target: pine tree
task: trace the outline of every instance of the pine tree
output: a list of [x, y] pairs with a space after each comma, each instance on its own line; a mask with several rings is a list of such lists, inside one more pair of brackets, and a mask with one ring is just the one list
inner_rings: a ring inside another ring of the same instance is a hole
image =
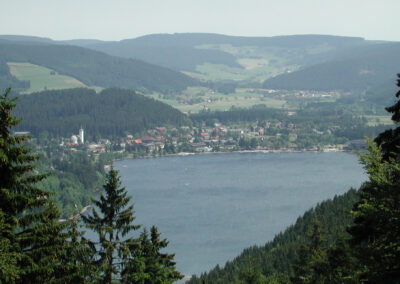
[[119, 279], [123, 265], [128, 261], [130, 255], [128, 245], [134, 241], [133, 237], [124, 239], [124, 237], [133, 230], [137, 230], [140, 226], [131, 224], [135, 220], [134, 211], [134, 206], [129, 204], [131, 198], [127, 196], [127, 193], [124, 187], [121, 188], [121, 183], [117, 170], [111, 169], [106, 177], [106, 182], [104, 186], [104, 194], [102, 193], [99, 200], [93, 200], [94, 205], [101, 211], [99, 213], [94, 207], [92, 210], [92, 215], [86, 216], [82, 216], [82, 219], [88, 228], [91, 229], [97, 233], [99, 242], [95, 244], [96, 252], [94, 263], [98, 268], [97, 275], [97, 280], [102, 283], [112, 283], [113, 279]]
[[11, 112], [16, 107], [15, 100], [9, 97], [11, 89], [7, 90], [0, 98], [0, 182], [1, 226], [0, 230], [2, 239], [0, 245], [3, 251], [0, 262], [4, 261], [3, 257], [14, 256], [13, 260], [6, 263], [9, 274], [0, 272], [1, 280], [5, 282], [37, 283], [56, 282], [62, 277], [66, 268], [59, 258], [65, 253], [66, 241], [66, 235], [62, 233], [64, 226], [59, 224], [57, 220], [60, 214], [49, 197], [49, 193], [42, 190], [36, 184], [46, 178], [47, 174], [36, 174], [34, 163], [37, 159], [24, 144], [29, 138], [25, 136], [12, 136], [11, 128], [17, 125], [21, 120], [12, 116]]
[[67, 220], [68, 225], [66, 229], [69, 240], [65, 255], [63, 261], [68, 268], [68, 272], [63, 279], [63, 283], [92, 283], [94, 280], [94, 275], [95, 269], [94, 265], [92, 261], [94, 256], [94, 252], [95, 250], [84, 237], [85, 232], [80, 230], [81, 226], [79, 224], [80, 215], [76, 214]]
[[152, 226], [150, 230], [150, 236], [145, 228], [136, 242], [131, 242], [130, 251], [132, 254], [132, 261], [128, 262], [125, 267], [122, 274], [123, 276], [123, 283], [139, 283], [143, 284], [164, 283], [172, 283], [183, 278], [183, 276], [176, 269], [176, 264], [173, 260], [175, 254], [162, 253], [161, 250], [167, 247], [168, 243], [167, 239], [160, 240], [160, 234], [155, 226]]
[[295, 276], [293, 279], [293, 283], [328, 283], [327, 278], [327, 272], [329, 268], [326, 245], [325, 234], [323, 230], [322, 232], [320, 221], [314, 220], [312, 224], [311, 232], [309, 233], [307, 242], [300, 247], [298, 254], [298, 258], [297, 262], [295, 266]]
[[[355, 204], [352, 212], [354, 216], [354, 225], [348, 230], [351, 235], [350, 244], [360, 264], [357, 273], [362, 281], [373, 283], [381, 281], [386, 281], [391, 283], [400, 282], [400, 171], [400, 126], [395, 129], [390, 129], [380, 134], [375, 140], [378, 145], [373, 142], [369, 141], [367, 154], [362, 156], [361, 160], [368, 175], [369, 179], [360, 189], [360, 201]], [[393, 105], [385, 109], [392, 114], [392, 119], [397, 125], [400, 121], [400, 100]], [[397, 86], [400, 86], [400, 74], [398, 74]], [[400, 90], [395, 97], [400, 98]]]
[[4, 282], [5, 283], [15, 283], [20, 276], [19, 276], [21, 272], [18, 266], [18, 262], [20, 261], [21, 255], [14, 250], [10, 240], [13, 233], [10, 225], [5, 223], [4, 214], [0, 208], [0, 283]]
[[389, 283], [398, 283], [400, 279], [400, 169], [399, 156], [386, 158], [381, 149], [374, 142], [370, 141], [368, 147], [368, 154], [364, 155], [361, 160], [368, 174], [369, 180], [360, 188], [360, 201], [355, 204], [352, 212], [354, 216], [354, 225], [348, 230], [351, 235], [350, 243], [360, 264], [359, 269], [360, 279], [365, 282], [374, 283], [385, 281]]
[[[389, 129], [378, 135], [378, 136], [375, 140], [376, 143], [382, 147], [382, 151], [384, 159], [388, 159], [389, 157], [393, 157], [394, 154], [399, 155], [400, 153], [400, 126], [394, 129]], [[399, 100], [395, 104], [391, 106], [386, 108], [387, 112], [392, 113], [392, 120], [396, 123], [400, 123], [400, 89], [395, 95]], [[397, 86], [400, 87], [400, 74], [397, 74], [398, 78], [397, 82]]]
[[328, 251], [329, 270], [327, 272], [328, 283], [336, 284], [344, 284], [342, 283], [353, 284], [360, 283], [356, 273], [357, 269], [357, 261], [352, 250], [349, 245], [348, 236], [339, 236], [336, 242]]
[[153, 265], [153, 270], [151, 274], [155, 279], [159, 279], [159, 283], [171, 283], [175, 281], [184, 278], [176, 269], [176, 264], [173, 260], [175, 254], [162, 253], [161, 250], [165, 249], [169, 242], [165, 239], [160, 240], [160, 234], [156, 226], [152, 226], [150, 230], [151, 236], [151, 265], [148, 266], [152, 267]]

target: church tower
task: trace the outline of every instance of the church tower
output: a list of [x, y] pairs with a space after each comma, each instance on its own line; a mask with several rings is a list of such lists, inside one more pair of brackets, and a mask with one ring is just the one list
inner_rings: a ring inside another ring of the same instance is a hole
[[80, 129], [79, 128], [79, 133], [80, 143], [83, 144], [84, 144], [84, 131], [82, 127], [82, 125]]

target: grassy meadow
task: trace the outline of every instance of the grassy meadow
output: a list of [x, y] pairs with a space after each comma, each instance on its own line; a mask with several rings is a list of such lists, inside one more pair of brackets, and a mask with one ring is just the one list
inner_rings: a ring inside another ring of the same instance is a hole
[[25, 62], [8, 62], [11, 74], [20, 80], [25, 80], [30, 81], [30, 88], [22, 93], [29, 93], [53, 89], [63, 89], [81, 87], [88, 87], [78, 80], [72, 77], [58, 74], [57, 72], [48, 68], [41, 66]]
[[236, 61], [242, 68], [226, 66], [226, 65], [206, 63], [201, 65], [197, 65], [196, 73], [187, 74], [193, 77], [205, 80], [217, 81], [224, 80], [245, 81], [262, 82], [269, 78], [288, 71], [292, 71], [297, 69], [300, 67], [288, 61], [287, 54], [282, 54], [282, 51], [278, 49], [269, 47], [265, 48], [253, 46], [241, 46], [239, 47], [226, 44], [217, 45], [213, 44], [202, 45], [196, 47], [200, 49], [209, 49], [220, 50], [231, 54], [237, 58]]
[[365, 115], [367, 116], [363, 116], [367, 119], [367, 125], [369, 126], [386, 125], [392, 125], [393, 123], [392, 119], [391, 121], [391, 116], [387, 116], [371, 115]]
[[249, 108], [255, 105], [264, 104], [270, 108], [287, 108], [287, 101], [273, 98], [260, 94], [252, 92], [251, 89], [244, 89], [238, 88], [235, 93], [229, 94], [223, 94], [211, 91], [207, 88], [203, 87], [189, 87], [177, 97], [171, 98], [166, 98], [159, 94], [155, 94], [151, 95], [154, 99], [159, 100], [176, 108], [185, 113], [196, 113], [203, 110], [222, 111], [231, 109], [232, 107]]

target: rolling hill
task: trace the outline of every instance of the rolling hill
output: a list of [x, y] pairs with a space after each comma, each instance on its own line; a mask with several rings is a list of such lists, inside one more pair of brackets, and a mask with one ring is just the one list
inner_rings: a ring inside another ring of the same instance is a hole
[[362, 90], [366, 90], [383, 84], [392, 78], [399, 72], [400, 60], [400, 43], [383, 43], [379, 44], [369, 45], [347, 50], [343, 52], [336, 54], [334, 59], [326, 62], [309, 66], [295, 72], [279, 75], [264, 82], [263, 87], [269, 89], [305, 90], [319, 90], [323, 91], [338, 90], [349, 91]]
[[[0, 65], [7, 61], [28, 62], [52, 69], [63, 75], [74, 77], [87, 86], [107, 87], [112, 86], [127, 88], [145, 92], [154, 91], [166, 93], [179, 92], [191, 85], [199, 85], [198, 79], [205, 81], [231, 83], [243, 87], [261, 87], [269, 89], [304, 90], [322, 90], [363, 91], [380, 85], [392, 78], [397, 73], [400, 60], [400, 43], [369, 41], [356, 37], [346, 37], [323, 35], [303, 35], [264, 37], [246, 37], [196, 33], [183, 33], [181, 34], [156, 34], [118, 41], [80, 40], [55, 41], [45, 38], [17, 36], [0, 36]], [[15, 85], [23, 87], [26, 82], [20, 81], [9, 73], [6, 67], [0, 67], [0, 81], [13, 81]], [[177, 71], [184, 71], [189, 77]]]
[[[248, 51], [246, 47], [253, 47], [253, 51], [248, 54], [248, 56], [256, 58], [262, 56], [263, 52], [257, 49], [273, 48], [275, 52], [279, 53], [284, 57], [290, 57], [297, 62], [310, 60], [315, 57], [313, 53], [318, 53], [314, 48], [323, 47], [320, 51], [340, 49], [356, 45], [364, 44], [366, 42], [361, 38], [356, 38], [321, 35], [303, 35], [287, 36], [265, 37], [249, 37], [231, 36], [215, 34], [197, 33], [180, 33], [176, 34], [157, 34], [144, 36], [133, 39], [129, 39], [116, 42], [103, 42], [91, 44], [86, 44], [83, 46], [117, 56], [140, 59], [155, 64], [181, 71], [197, 71], [196, 67], [205, 63], [226, 65], [226, 66], [239, 68], [243, 67], [236, 61], [245, 55], [234, 51], [227, 50], [223, 47], [231, 46]], [[314, 49], [310, 54], [309, 49]]]

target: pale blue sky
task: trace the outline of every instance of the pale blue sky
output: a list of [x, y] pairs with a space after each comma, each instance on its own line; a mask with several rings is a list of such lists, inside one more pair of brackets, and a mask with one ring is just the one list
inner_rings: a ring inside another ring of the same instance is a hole
[[204, 32], [248, 36], [266, 36], [300, 34], [322, 34], [358, 36], [373, 40], [391, 40], [400, 41], [400, 18], [398, 14], [400, 10], [400, 0], [244, 0], [89, 0], [0, 0], [1, 15], [0, 20], [0, 34], [12, 34], [41, 36], [59, 40], [64, 39], [93, 38], [105, 40], [117, 40], [155, 33], [196, 32]]

